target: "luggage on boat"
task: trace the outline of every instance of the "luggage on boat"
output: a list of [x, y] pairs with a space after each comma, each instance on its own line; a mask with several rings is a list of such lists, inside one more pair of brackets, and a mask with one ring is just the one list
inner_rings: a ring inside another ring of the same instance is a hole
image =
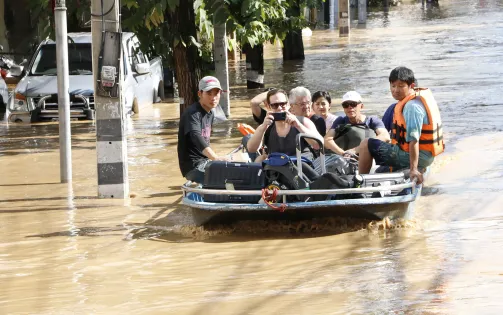
[[[261, 163], [242, 163], [219, 161], [213, 161], [206, 166], [203, 187], [208, 189], [233, 190], [260, 190], [265, 186], [264, 175]], [[261, 197], [256, 196], [205, 194], [203, 199], [208, 202], [216, 202], [257, 203]]]
[[[311, 183], [310, 188], [314, 190], [337, 189], [341, 189], [352, 188], [355, 186], [354, 175], [341, 175], [333, 173], [326, 173], [321, 175], [318, 179]], [[320, 201], [338, 199], [345, 199], [360, 198], [365, 197], [360, 194], [346, 194], [342, 195], [314, 195], [311, 197], [311, 201]]]

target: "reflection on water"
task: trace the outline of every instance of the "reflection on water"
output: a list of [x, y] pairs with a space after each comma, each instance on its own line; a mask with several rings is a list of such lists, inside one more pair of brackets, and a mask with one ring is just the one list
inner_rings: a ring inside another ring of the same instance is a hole
[[[322, 30], [305, 39], [306, 61], [282, 62], [280, 48], [269, 46], [266, 51], [266, 85], [289, 89], [302, 84], [313, 90], [329, 90], [333, 96], [333, 112], [340, 113], [340, 98], [347, 90], [355, 89], [363, 95], [366, 113], [381, 115], [393, 100], [389, 94], [387, 76], [396, 65], [407, 65], [416, 72], [420, 85], [431, 87], [441, 107], [447, 141], [447, 152], [436, 160], [428, 184], [417, 207], [415, 220], [398, 222], [332, 218], [295, 221], [242, 221], [194, 227], [186, 208], [180, 204], [180, 186], [183, 182], [178, 170], [176, 151], [179, 112], [176, 103], [159, 104], [128, 120], [128, 154], [131, 200], [97, 200], [94, 124], [87, 122], [72, 122], [74, 184], [70, 187], [59, 183], [58, 125], [54, 123], [27, 125], [0, 123], [0, 314], [25, 313], [47, 314], [84, 313], [261, 314], [265, 313], [286, 314], [499, 314], [503, 306], [500, 297], [502, 278], [503, 215], [501, 211], [503, 183], [503, 148], [501, 87], [503, 82], [503, 0], [462, 1], [440, 0], [438, 6], [418, 2], [370, 11], [366, 28], [353, 28], [350, 39], [339, 39], [336, 31]], [[248, 100], [259, 91], [247, 91], [244, 84], [246, 64], [242, 61], [231, 64], [232, 96], [232, 119], [214, 127], [212, 143], [217, 152], [229, 152], [238, 145], [240, 136], [233, 126], [238, 122], [254, 123], [249, 114]]]

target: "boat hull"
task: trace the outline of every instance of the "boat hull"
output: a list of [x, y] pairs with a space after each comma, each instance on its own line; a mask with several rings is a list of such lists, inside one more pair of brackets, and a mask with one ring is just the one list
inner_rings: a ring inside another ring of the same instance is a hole
[[[183, 198], [183, 203], [190, 208], [197, 224], [202, 224], [212, 219], [216, 216], [220, 216], [225, 215], [227, 218], [231, 212], [241, 219], [256, 218], [266, 218], [282, 219], [299, 218], [323, 216], [336, 216], [375, 219], [382, 219], [387, 217], [391, 219], [410, 219], [413, 215], [415, 204], [421, 193], [422, 185], [417, 185], [413, 193], [401, 196], [394, 196], [371, 198], [348, 199], [311, 202], [304, 202], [286, 203], [286, 210], [282, 212], [273, 209], [266, 204], [260, 203], [255, 204], [237, 203], [216, 203], [206, 202], [199, 198], [188, 195]], [[278, 206], [281, 204], [274, 204]]]

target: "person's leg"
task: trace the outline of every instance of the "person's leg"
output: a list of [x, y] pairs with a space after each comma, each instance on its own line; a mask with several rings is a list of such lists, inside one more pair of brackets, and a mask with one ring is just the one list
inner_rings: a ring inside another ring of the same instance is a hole
[[193, 182], [199, 183], [203, 183], [204, 181], [204, 175], [205, 173], [200, 171], [197, 169], [193, 169], [186, 174], [185, 178]]
[[361, 142], [360, 146], [358, 164], [358, 169], [360, 174], [368, 174], [372, 168], [372, 164], [373, 158], [369, 150], [369, 146], [368, 143], [369, 139], [365, 139]]
[[253, 153], [248, 152], [247, 148], [247, 144], [249, 140], [252, 136], [252, 134], [248, 134], [242, 138], [242, 143], [252, 163], [253, 162], [254, 162], [259, 155], [257, 152]]
[[208, 164], [212, 162], [208, 159], [209, 160], [204, 160], [199, 163], [194, 169], [188, 172], [185, 176], [185, 178], [194, 182], [201, 183], [205, 182], [204, 181], [205, 173], [205, 169]]
[[409, 153], [404, 151], [399, 148], [399, 146], [376, 139], [368, 139], [368, 152], [370, 153], [371, 157], [375, 159], [376, 164], [382, 166], [388, 166], [393, 171], [400, 169], [406, 168], [410, 167], [410, 158]]

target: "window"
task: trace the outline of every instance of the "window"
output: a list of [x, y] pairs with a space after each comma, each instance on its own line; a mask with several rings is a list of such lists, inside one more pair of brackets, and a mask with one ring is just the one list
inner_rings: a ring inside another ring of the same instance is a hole
[[[92, 53], [91, 44], [69, 44], [68, 49], [69, 73], [75, 75], [87, 74], [92, 75]], [[31, 75], [57, 75], [57, 67], [56, 44], [48, 44], [42, 46], [38, 52], [31, 70]]]

